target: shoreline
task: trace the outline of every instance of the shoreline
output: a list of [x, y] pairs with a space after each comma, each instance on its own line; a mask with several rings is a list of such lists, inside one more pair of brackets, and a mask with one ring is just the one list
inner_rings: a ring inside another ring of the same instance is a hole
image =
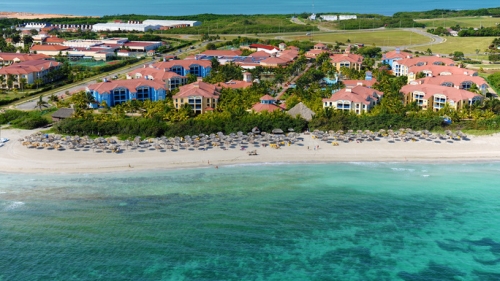
[[40, 19], [61, 18], [77, 18], [92, 17], [96, 17], [94, 16], [87, 16], [68, 14], [62, 14], [42, 13], [26, 12], [4, 11], [0, 11], [0, 18], [5, 18], [26, 19]]
[[[286, 165], [342, 163], [439, 163], [473, 163], [496, 162], [500, 161], [500, 134], [489, 136], [473, 136], [467, 141], [456, 141], [452, 143], [436, 143], [423, 140], [415, 142], [400, 142], [390, 143], [383, 139], [378, 141], [358, 143], [341, 143], [338, 147], [304, 135], [304, 140], [297, 145], [285, 146], [279, 149], [250, 147], [246, 150], [234, 149], [222, 150], [218, 148], [203, 150], [153, 151], [145, 150], [141, 152], [129, 149], [117, 154], [101, 152], [68, 150], [62, 151], [39, 149], [30, 149], [22, 145], [18, 140], [37, 131], [9, 129], [2, 131], [2, 136], [11, 139], [0, 150], [0, 173], [31, 174], [95, 174], [116, 172], [191, 169], [199, 169], [204, 168], [211, 169], [239, 165]], [[248, 156], [247, 151], [257, 149], [258, 156]], [[321, 146], [319, 150], [306, 149], [317, 145]]]

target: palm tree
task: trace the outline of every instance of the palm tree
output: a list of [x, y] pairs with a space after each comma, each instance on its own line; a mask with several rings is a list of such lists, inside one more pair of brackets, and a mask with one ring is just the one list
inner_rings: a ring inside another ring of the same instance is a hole
[[24, 89], [27, 83], [27, 79], [25, 78], [21, 78], [19, 83], [21, 88], [21, 91], [24, 91]]
[[41, 95], [34, 108], [39, 108], [40, 112], [44, 106], [46, 108], [48, 107], [48, 103], [47, 102], [43, 100], [43, 95]]

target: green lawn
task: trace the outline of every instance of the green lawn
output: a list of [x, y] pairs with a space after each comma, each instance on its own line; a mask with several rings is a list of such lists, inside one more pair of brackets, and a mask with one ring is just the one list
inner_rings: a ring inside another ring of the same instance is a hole
[[473, 59], [476, 53], [476, 49], [480, 49], [480, 54], [484, 53], [495, 37], [453, 37], [449, 36], [444, 38], [446, 38], [446, 42], [439, 44], [414, 48], [415, 50], [426, 51], [429, 47], [433, 53], [446, 54], [452, 53], [456, 51], [460, 51], [466, 54], [474, 54], [471, 56]]
[[304, 34], [292, 36], [281, 36], [287, 40], [307, 40], [311, 39], [316, 42], [330, 43], [335, 44], [336, 41], [341, 42], [346, 42], [349, 40], [353, 43], [362, 43], [366, 45], [387, 46], [402, 46], [412, 44], [420, 44], [430, 42], [429, 38], [413, 32], [401, 30], [383, 30], [379, 31], [355, 31], [343, 32], [321, 33], [313, 33], [311, 37]]
[[500, 18], [495, 18], [484, 16], [479, 16], [477, 17], [458, 17], [454, 18], [434, 19], [424, 19], [414, 20], [417, 22], [421, 22], [426, 24], [428, 28], [433, 27], [447, 27], [456, 26], [457, 24], [463, 28], [474, 27], [478, 28], [481, 26], [487, 27], [494, 26], [498, 23], [500, 23]]
[[23, 91], [19, 90], [15, 91], [7, 90], [0, 90], [0, 100], [9, 100], [27, 95], [34, 90], [25, 90]]

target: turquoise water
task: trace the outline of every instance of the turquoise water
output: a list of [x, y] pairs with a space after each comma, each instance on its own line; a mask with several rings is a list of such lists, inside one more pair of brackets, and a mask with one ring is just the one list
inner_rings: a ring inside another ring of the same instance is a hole
[[203, 169], [79, 175], [0, 175], [0, 280], [304, 280], [500, 280], [500, 163], [458, 164], [345, 163], [341, 164], [302, 164], [225, 166], [218, 169]]
[[0, 11], [15, 11], [45, 13], [54, 13], [84, 15], [144, 14], [155, 15], [189, 15], [206, 13], [223, 14], [275, 14], [311, 12], [319, 13], [326, 12], [377, 13], [387, 15], [391, 15], [396, 12], [407, 11], [421, 11], [439, 8], [446, 9], [475, 9], [493, 7], [499, 7], [498, 0], [484, 0], [474, 3], [464, 0], [449, 0], [439, 1], [423, 0], [413, 3], [395, 0], [384, 0], [383, 2], [367, 0], [343, 1], [316, 0], [312, 1], [287, 0], [275, 1], [260, 0], [231, 2], [223, 0], [214, 0], [210, 1], [200, 0], [171, 1], [157, 0], [150, 0], [146, 2], [131, 0], [98, 0], [76, 1], [46, 0], [42, 1], [36, 0], [19, 0], [15, 1], [3, 1], [0, 5]]

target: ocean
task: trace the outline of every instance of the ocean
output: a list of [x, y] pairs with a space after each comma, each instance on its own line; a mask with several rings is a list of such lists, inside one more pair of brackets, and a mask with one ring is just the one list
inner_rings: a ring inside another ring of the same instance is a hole
[[44, 175], [0, 174], [0, 281], [63, 280], [368, 280], [482, 280], [500, 280], [500, 163], [450, 164], [390, 163], [339, 163], [335, 164], [266, 164], [222, 166], [217, 169], [210, 168], [146, 171], [133, 173], [73, 174]]
[[387, 15], [391, 15], [396, 12], [407, 11], [424, 11], [438, 8], [447, 9], [476, 9], [500, 6], [496, 0], [484, 0], [476, 5], [469, 1], [463, 0], [450, 0], [442, 1], [424, 0], [412, 3], [398, 0], [386, 0], [382, 2], [367, 0], [343, 1], [316, 0], [306, 1], [291, 0], [283, 1], [269, 1], [265, 0], [241, 1], [211, 0], [213, 1], [197, 0], [174, 1], [156, 0], [143, 1], [131, 0], [95, 0], [79, 1], [45, 0], [41, 2], [37, 0], [18, 0], [16, 1], [3, 1], [0, 5], [0, 11], [67, 14], [99, 16], [106, 15], [127, 14], [169, 15], [174, 16], [208, 13], [221, 14], [289, 14], [307, 12], [323, 13], [328, 12], [373, 13]]

